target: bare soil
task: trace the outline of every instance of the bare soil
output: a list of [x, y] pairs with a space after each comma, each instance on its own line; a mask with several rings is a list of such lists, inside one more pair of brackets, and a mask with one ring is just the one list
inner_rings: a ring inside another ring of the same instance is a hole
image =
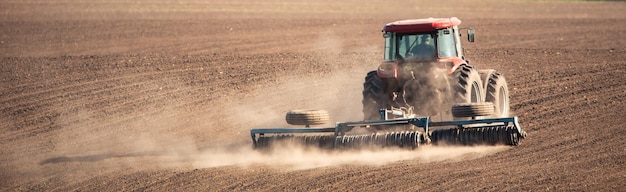
[[[470, 1], [286, 1], [272, 0], [190, 1], [50, 1], [1, 1], [0, 9], [0, 191], [312, 191], [344, 191], [348, 190], [387, 191], [622, 191], [626, 190], [626, 47], [626, 4], [622, 2]], [[494, 68], [506, 76], [511, 94], [511, 109], [529, 135], [520, 146], [440, 147], [429, 146], [412, 151], [405, 150], [326, 152], [288, 148], [262, 153], [251, 149], [250, 128], [287, 126], [283, 116], [289, 109], [326, 109], [331, 113], [333, 122], [361, 120], [361, 93], [363, 77], [381, 62], [383, 45], [380, 30], [385, 23], [401, 19], [459, 16], [464, 27], [473, 27], [477, 34], [475, 43], [464, 42], [466, 57], [480, 69]]]

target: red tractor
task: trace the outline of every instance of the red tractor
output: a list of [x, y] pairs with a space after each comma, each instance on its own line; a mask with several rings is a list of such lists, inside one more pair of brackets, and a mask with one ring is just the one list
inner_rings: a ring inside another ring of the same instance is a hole
[[[521, 129], [517, 117], [509, 117], [509, 99], [507, 83], [504, 77], [492, 69], [478, 70], [465, 60], [461, 46], [460, 19], [452, 18], [434, 18], [398, 21], [385, 25], [382, 32], [385, 40], [384, 60], [376, 70], [368, 73], [365, 79], [363, 94], [363, 103], [364, 121], [336, 122], [335, 127], [317, 128], [310, 126], [322, 124], [329, 119], [328, 112], [321, 110], [294, 110], [287, 113], [286, 117], [287, 123], [294, 125], [304, 125], [304, 128], [275, 128], [251, 129], [251, 136], [254, 147], [261, 149], [276, 145], [295, 143], [301, 145], [335, 149], [352, 149], [366, 147], [397, 147], [414, 149], [423, 144], [495, 145], [499, 144], [518, 145], [520, 140], [526, 137], [526, 133]], [[474, 42], [474, 31], [467, 28], [468, 41]], [[356, 127], [365, 129], [373, 133], [351, 132]]]
[[[507, 84], [505, 77], [492, 69], [480, 70], [473, 66], [465, 59], [461, 42], [461, 28], [458, 27], [462, 21], [455, 17], [450, 18], [435, 18], [404, 20], [386, 24], [382, 30], [385, 41], [384, 52], [384, 60], [380, 65], [377, 70], [369, 72], [365, 78], [363, 94], [363, 110], [365, 120], [376, 120], [387, 117], [382, 117], [381, 109], [401, 110], [401, 114], [412, 114], [420, 116], [432, 116], [442, 120], [475, 118], [481, 115], [480, 110], [472, 109], [472, 114], [464, 114], [463, 110], [455, 113], [453, 105], [461, 104], [471, 108], [476, 106], [485, 108], [484, 103], [494, 103], [487, 106], [489, 113], [482, 116], [499, 117], [507, 117], [509, 113], [509, 96]], [[470, 28], [466, 28], [469, 43], [474, 41], [474, 31]]]

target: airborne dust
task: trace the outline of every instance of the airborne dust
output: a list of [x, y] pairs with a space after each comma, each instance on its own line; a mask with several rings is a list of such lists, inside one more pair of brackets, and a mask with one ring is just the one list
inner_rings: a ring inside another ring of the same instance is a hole
[[[236, 166], [244, 168], [258, 165], [294, 170], [350, 164], [377, 166], [407, 160], [426, 163], [440, 161], [459, 161], [481, 157], [506, 150], [507, 146], [484, 146], [470, 147], [448, 146], [422, 146], [415, 150], [397, 149], [346, 151], [328, 151], [292, 146], [281, 146], [265, 152], [253, 150], [249, 132], [250, 128], [263, 128], [294, 127], [285, 123], [285, 112], [294, 109], [325, 109], [331, 114], [331, 122], [326, 127], [334, 127], [334, 122], [363, 120], [361, 99], [364, 75], [377, 66], [378, 58], [361, 58], [357, 55], [339, 58], [334, 53], [341, 52], [341, 42], [330, 31], [314, 45], [313, 51], [318, 53], [319, 62], [336, 63], [338, 59], [344, 62], [354, 62], [347, 67], [322, 74], [312, 74], [308, 76], [280, 76], [274, 85], [253, 85], [250, 91], [241, 96], [223, 98], [214, 106], [206, 106], [206, 111], [187, 111], [171, 107], [158, 114], [142, 117], [138, 121], [127, 122], [113, 130], [91, 130], [87, 132], [74, 132], [66, 134], [56, 142], [56, 148], [51, 157], [39, 162], [44, 170], [48, 164], [96, 162], [109, 171], [155, 167], [174, 168], [203, 168], [227, 166]], [[356, 51], [370, 53], [378, 53], [377, 47], [373, 46]], [[90, 143], [90, 145], [74, 146], [72, 140], [79, 141], [74, 143]], [[94, 122], [86, 117], [85, 122]], [[143, 114], [132, 114], [139, 116]]]
[[[414, 160], [425, 163], [439, 161], [458, 161], [482, 157], [505, 150], [508, 146], [476, 146], [472, 147], [458, 146], [421, 146], [415, 150], [390, 148], [382, 149], [365, 149], [358, 151], [331, 151], [312, 148], [305, 148], [301, 146], [283, 146], [275, 147], [269, 151], [256, 151], [252, 149], [251, 141], [248, 135], [246, 145], [233, 149], [211, 148], [199, 151], [192, 159], [194, 168], [201, 168], [223, 166], [236, 166], [245, 167], [261, 165], [268, 166], [275, 166], [282, 169], [303, 169], [350, 164], [369, 165], [382, 165], [407, 160]], [[241, 127], [243, 132], [247, 132], [249, 128], [260, 128], [293, 127], [284, 122], [284, 113], [289, 109], [326, 109], [331, 115], [331, 121], [357, 121], [362, 120], [361, 91], [363, 74], [343, 73], [338, 72], [324, 77], [315, 77], [309, 78], [293, 77], [285, 81], [286, 83], [267, 89], [259, 90], [257, 97], [249, 98], [241, 102], [245, 105], [240, 108], [235, 107], [236, 110], [244, 110], [251, 102], [254, 107], [248, 109], [253, 111], [246, 113], [246, 122], [258, 122], [266, 125], [248, 124], [255, 127]], [[267, 111], [263, 112], [253, 110], [258, 109], [264, 110], [274, 107], [272, 112]], [[256, 104], [269, 105], [270, 107], [264, 108], [254, 105]], [[334, 123], [325, 126], [333, 127]]]
[[[291, 127], [285, 123], [284, 116], [287, 111], [293, 109], [323, 109], [329, 111], [332, 122], [325, 127], [334, 127], [334, 122], [351, 121], [359, 121], [363, 119], [362, 110], [362, 94], [363, 80], [367, 71], [377, 68], [378, 58], [371, 60], [355, 57], [347, 61], [356, 63], [353, 68], [346, 67], [328, 74], [305, 77], [298, 76], [283, 77], [276, 86], [259, 88], [253, 92], [256, 97], [248, 97], [232, 108], [236, 111], [247, 111], [243, 117], [247, 123], [242, 124], [242, 136], [247, 136], [249, 128], [264, 128]], [[380, 165], [407, 160], [416, 160], [424, 163], [438, 161], [458, 161], [480, 157], [506, 150], [508, 146], [479, 146], [471, 147], [449, 146], [423, 146], [415, 150], [397, 149], [388, 148], [383, 150], [366, 149], [359, 151], [335, 151], [319, 150], [297, 146], [285, 146], [275, 147], [269, 152], [253, 151], [249, 137], [247, 144], [235, 149], [228, 149], [212, 148], [200, 151], [193, 159], [193, 167], [200, 168], [223, 166], [238, 166], [245, 167], [256, 165], [276, 166], [282, 168], [305, 169], [346, 164]], [[342, 52], [342, 41], [330, 31], [320, 36], [314, 45], [314, 51], [321, 51], [317, 57], [321, 62], [334, 63], [347, 62], [332, 56]], [[362, 52], [378, 53], [377, 46], [363, 48]], [[435, 76], [445, 72], [437, 71]], [[428, 70], [438, 70], [432, 68]]]
[[[362, 119], [360, 91], [361, 78], [355, 77], [361, 75], [349, 73], [336, 73], [318, 77], [286, 77], [276, 86], [258, 89], [244, 99], [227, 103], [220, 111], [225, 114], [224, 121], [217, 123], [207, 123], [205, 119], [191, 115], [185, 116], [173, 109], [156, 117], [127, 125], [131, 127], [145, 127], [131, 139], [113, 135], [98, 140], [102, 145], [93, 147], [107, 150], [96, 153], [100, 155], [74, 156], [58, 159], [49, 159], [41, 164], [64, 162], [98, 162], [107, 167], [122, 168], [136, 168], [144, 166], [170, 168], [205, 168], [227, 166], [235, 166], [243, 168], [266, 166], [283, 170], [298, 170], [341, 165], [355, 165], [378, 166], [407, 160], [425, 163], [441, 161], [459, 161], [478, 158], [506, 150], [508, 146], [422, 146], [414, 150], [392, 148], [343, 151], [331, 151], [292, 145], [280, 146], [267, 151], [257, 151], [252, 148], [249, 129], [260, 128], [295, 127], [285, 123], [284, 116], [285, 112], [291, 109], [327, 109], [331, 115], [331, 121], [357, 121]], [[172, 127], [183, 127], [186, 126], [195, 126], [202, 131], [210, 130], [207, 136], [211, 145], [203, 145], [194, 138], [180, 133], [185, 130], [172, 130]], [[334, 126], [334, 122], [323, 126]], [[120, 162], [110, 161], [117, 158]]]

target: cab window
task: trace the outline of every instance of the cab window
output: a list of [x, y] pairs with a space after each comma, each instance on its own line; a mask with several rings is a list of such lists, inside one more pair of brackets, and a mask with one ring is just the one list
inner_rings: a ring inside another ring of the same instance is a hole
[[457, 56], [457, 53], [455, 47], [455, 41], [454, 34], [451, 28], [447, 28], [449, 29], [443, 29], [438, 31], [438, 36], [437, 34], [438, 39], [437, 44], [438, 42], [438, 53], [439, 57], [452, 57]]

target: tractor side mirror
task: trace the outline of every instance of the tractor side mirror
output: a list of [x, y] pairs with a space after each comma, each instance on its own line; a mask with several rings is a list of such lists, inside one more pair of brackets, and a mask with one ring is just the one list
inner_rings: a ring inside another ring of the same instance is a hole
[[468, 40], [469, 42], [473, 42], [475, 41], [474, 37], [475, 33], [473, 29], [469, 28], [467, 32], [468, 34]]

